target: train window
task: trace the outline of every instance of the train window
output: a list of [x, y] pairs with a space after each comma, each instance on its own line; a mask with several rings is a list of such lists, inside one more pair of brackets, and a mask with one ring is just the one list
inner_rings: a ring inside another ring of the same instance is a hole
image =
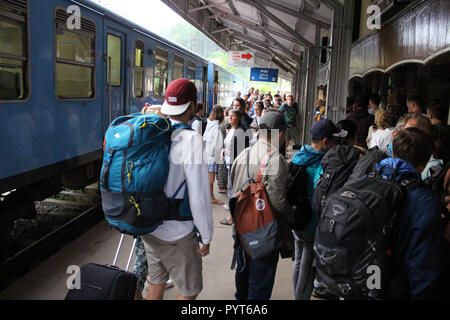
[[0, 0], [0, 95], [0, 100], [22, 100], [27, 98], [28, 94], [27, 67], [28, 63], [27, 42], [27, 17], [28, 5], [26, 0], [18, 1], [13, 4], [9, 1], [4, 1]]
[[108, 83], [112, 86], [121, 86], [121, 63], [122, 43], [121, 38], [117, 36], [111, 35], [113, 34], [108, 34], [107, 41], [108, 45], [107, 52], [108, 57], [107, 66], [109, 82]]
[[175, 79], [184, 78], [184, 60], [183, 58], [176, 55], [174, 57], [173, 77], [174, 81]]
[[192, 80], [193, 82], [195, 79], [196, 67], [195, 63], [194, 63], [190, 61], [189, 60], [188, 67], [188, 79]]
[[167, 86], [168, 76], [168, 52], [158, 48], [155, 48], [154, 71], [154, 97], [164, 97]]
[[81, 30], [67, 30], [66, 22], [69, 16], [65, 10], [57, 9], [56, 14], [56, 42], [55, 53], [56, 57], [55, 66], [55, 88], [56, 96], [61, 99], [86, 99], [93, 98], [95, 93], [95, 32], [95, 24], [82, 18]]
[[135, 68], [134, 89], [134, 93], [136, 98], [142, 98], [144, 95], [144, 80], [145, 82], [144, 73], [144, 56], [145, 46], [143, 41], [142, 40], [138, 40], [136, 41], [135, 64]]

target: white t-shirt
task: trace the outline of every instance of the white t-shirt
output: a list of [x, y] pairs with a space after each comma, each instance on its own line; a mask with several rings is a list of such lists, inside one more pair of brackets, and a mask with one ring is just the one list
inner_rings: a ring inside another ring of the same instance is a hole
[[226, 137], [224, 141], [224, 149], [225, 151], [224, 156], [226, 164], [232, 164], [231, 161], [231, 154], [232, 140], [236, 129], [230, 129], [228, 132]]
[[252, 122], [250, 126], [253, 127], [258, 126], [258, 128], [261, 121], [262, 117], [260, 117], [256, 115], [254, 116], [253, 117], [254, 120]]

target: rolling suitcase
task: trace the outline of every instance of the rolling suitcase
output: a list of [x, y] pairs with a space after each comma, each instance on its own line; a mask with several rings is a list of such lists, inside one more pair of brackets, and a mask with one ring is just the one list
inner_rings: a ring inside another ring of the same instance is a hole
[[136, 242], [136, 237], [134, 240], [127, 264], [126, 269], [123, 270], [115, 266], [122, 243], [123, 242], [124, 234], [122, 234], [120, 240], [112, 265], [101, 265], [93, 263], [89, 263], [82, 266], [80, 270], [81, 284], [81, 289], [70, 289], [66, 296], [65, 300], [134, 300], [137, 282], [137, 277], [132, 273], [128, 272], [128, 270], [131, 260]]

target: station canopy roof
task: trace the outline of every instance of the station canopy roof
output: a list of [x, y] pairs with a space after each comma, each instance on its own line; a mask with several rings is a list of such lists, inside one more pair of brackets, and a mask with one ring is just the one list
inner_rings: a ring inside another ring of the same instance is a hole
[[255, 50], [255, 67], [279, 69], [279, 74], [281, 78], [292, 81], [300, 54], [307, 47], [316, 47], [316, 28], [320, 29], [320, 37], [328, 36], [332, 21], [332, 6], [338, 4], [342, 5], [344, 0], [161, 0], [186, 20], [214, 41], [225, 51]]

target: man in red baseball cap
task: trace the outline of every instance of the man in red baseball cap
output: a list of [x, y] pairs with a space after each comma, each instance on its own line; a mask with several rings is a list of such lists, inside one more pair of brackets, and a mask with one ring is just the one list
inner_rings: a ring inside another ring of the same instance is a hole
[[[161, 109], [161, 113], [165, 114], [169, 116], [175, 116], [183, 114], [189, 107], [196, 109], [195, 108], [197, 101], [197, 90], [194, 84], [189, 80], [184, 78], [173, 80], [167, 88], [166, 93], [165, 100]], [[195, 115], [193, 113], [192, 117]]]
[[[180, 292], [178, 296], [179, 300], [194, 300], [203, 288], [202, 277], [202, 258], [208, 255], [213, 232], [213, 221], [209, 185], [208, 170], [202, 136], [188, 127], [188, 121], [192, 119], [196, 113], [197, 97], [197, 91], [195, 85], [187, 79], [176, 79], [168, 86], [164, 103], [160, 113], [168, 115], [172, 125], [175, 129], [172, 135], [169, 157], [170, 164], [168, 178], [164, 190], [167, 197], [179, 200], [178, 214], [183, 217], [192, 216], [192, 220], [181, 219], [171, 220], [166, 220], [151, 233], [142, 236], [147, 256], [150, 284], [146, 300], [155, 300], [162, 299], [167, 282], [171, 276]], [[195, 235], [200, 234], [199, 238]]]

